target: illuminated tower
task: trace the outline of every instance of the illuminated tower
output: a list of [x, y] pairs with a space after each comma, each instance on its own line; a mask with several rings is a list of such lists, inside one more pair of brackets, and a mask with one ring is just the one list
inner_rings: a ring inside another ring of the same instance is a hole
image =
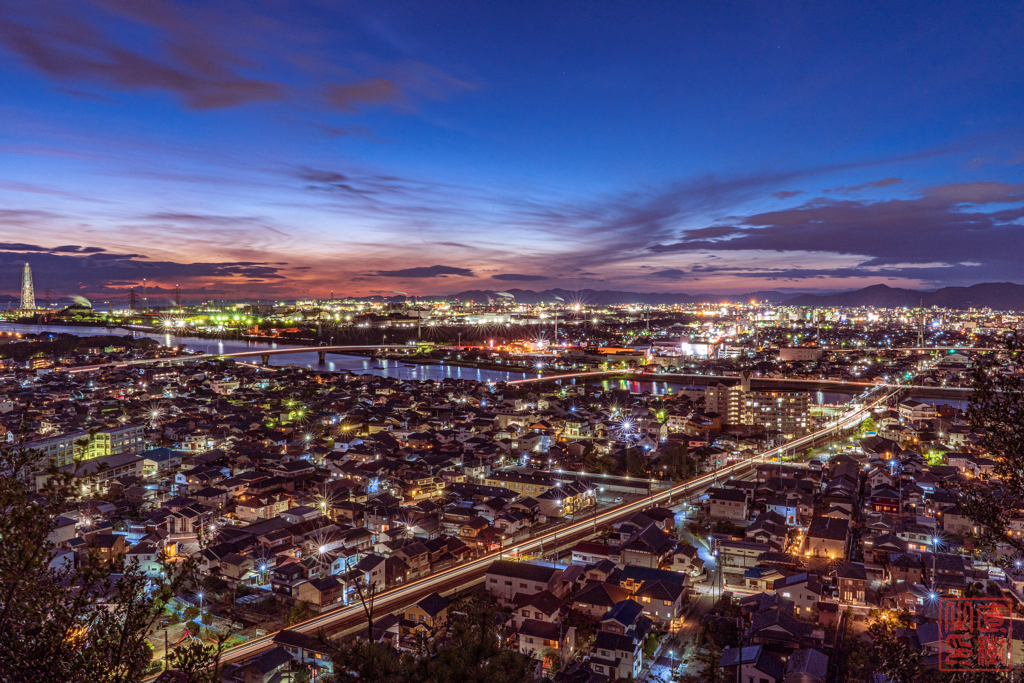
[[918, 316], [918, 348], [924, 348], [924, 337], [925, 315], [923, 307], [923, 301], [922, 299]]
[[181, 309], [181, 297], [180, 288], [177, 284], [175, 287], [175, 304], [176, 308]]
[[23, 278], [21, 294], [21, 304], [20, 308], [23, 310], [32, 310], [36, 309], [33, 282], [30, 265], [25, 263], [23, 271]]

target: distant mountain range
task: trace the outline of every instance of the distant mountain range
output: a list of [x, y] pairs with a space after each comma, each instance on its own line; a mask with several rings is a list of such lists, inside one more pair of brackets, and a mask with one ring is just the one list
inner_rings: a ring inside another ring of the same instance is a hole
[[788, 306], [845, 307], [868, 306], [891, 308], [902, 307], [935, 306], [954, 309], [981, 308], [991, 308], [997, 310], [1024, 310], [1024, 285], [1009, 283], [983, 283], [965, 287], [947, 287], [932, 291], [921, 291], [876, 285], [853, 291], [823, 295], [803, 294], [783, 301]]
[[513, 295], [516, 301], [528, 304], [555, 301], [559, 298], [568, 303], [579, 302], [588, 305], [665, 304], [748, 302], [754, 300], [794, 306], [823, 307], [847, 307], [870, 306], [884, 308], [935, 306], [954, 309], [979, 308], [991, 308], [997, 310], [1024, 310], [1024, 285], [1012, 283], [982, 283], [966, 287], [947, 287], [932, 291], [922, 291], [878, 285], [845, 292], [826, 294], [794, 294], [775, 291], [760, 291], [730, 295], [673, 293], [645, 293], [605, 290], [574, 290], [553, 289], [538, 291], [517, 289], [497, 290], [472, 290], [442, 297], [425, 297], [451, 300], [485, 302], [489, 299], [498, 300], [503, 293]]
[[634, 304], [667, 305], [683, 303], [714, 303], [747, 302], [754, 300], [778, 303], [793, 295], [775, 291], [763, 291], [732, 295], [669, 293], [643, 293], [620, 291], [583, 289], [579, 290], [550, 289], [538, 292], [530, 290], [514, 289], [501, 290], [471, 290], [439, 298], [451, 300], [484, 302], [489, 299], [496, 300], [504, 293], [513, 295], [516, 301], [529, 304], [556, 301], [560, 298], [567, 303], [577, 302], [587, 305], [615, 305]]

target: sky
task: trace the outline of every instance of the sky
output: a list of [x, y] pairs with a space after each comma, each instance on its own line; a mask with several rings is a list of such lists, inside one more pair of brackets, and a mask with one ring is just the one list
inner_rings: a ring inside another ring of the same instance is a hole
[[923, 289], [1024, 279], [1024, 2], [947, 2], [515, 2], [4, 0], [0, 14], [0, 294], [18, 295], [22, 264], [31, 263], [37, 292], [119, 301], [145, 280], [151, 303], [180, 287], [185, 299], [288, 298], [549, 288], [708, 293], [841, 291], [876, 284]]

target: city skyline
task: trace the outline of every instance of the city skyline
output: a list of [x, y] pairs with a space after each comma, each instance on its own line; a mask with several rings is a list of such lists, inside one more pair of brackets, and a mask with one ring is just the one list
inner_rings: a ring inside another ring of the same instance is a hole
[[1019, 34], [1024, 18], [1019, 5], [931, 3], [872, 8], [833, 5], [805, 9], [724, 5], [701, 10], [665, 4], [626, 11], [618, 4], [299, 6], [149, 3], [143, 7], [113, 0], [91, 3], [13, 3], [0, 19], [5, 125], [0, 137], [5, 163], [0, 175], [0, 294], [17, 296], [24, 264], [30, 262], [38, 291], [51, 288], [55, 297], [124, 297], [146, 278], [153, 293], [170, 298], [177, 284], [188, 297], [325, 297], [327, 293], [436, 295], [462, 291], [553, 288], [732, 294], [762, 290], [805, 292], [849, 290], [875, 284], [924, 289], [1022, 279], [1018, 254], [1024, 247], [1024, 145]]

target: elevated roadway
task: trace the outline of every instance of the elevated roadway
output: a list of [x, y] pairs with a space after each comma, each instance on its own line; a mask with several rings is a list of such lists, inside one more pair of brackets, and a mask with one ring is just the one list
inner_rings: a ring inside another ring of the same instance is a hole
[[[964, 397], [974, 392], [972, 387], [948, 387], [881, 382], [791, 378], [751, 377], [751, 386], [763, 389], [796, 389], [806, 391], [834, 391], [847, 393], [851, 390], [865, 390], [876, 387], [911, 390], [916, 394], [934, 393], [938, 397], [948, 396], [954, 398]], [[679, 383], [684, 382], [699, 385], [706, 385], [719, 382], [736, 383], [740, 381], [740, 377], [736, 375], [708, 375], [696, 374], [627, 372], [619, 371], [628, 376], [630, 381], [656, 381]]]

